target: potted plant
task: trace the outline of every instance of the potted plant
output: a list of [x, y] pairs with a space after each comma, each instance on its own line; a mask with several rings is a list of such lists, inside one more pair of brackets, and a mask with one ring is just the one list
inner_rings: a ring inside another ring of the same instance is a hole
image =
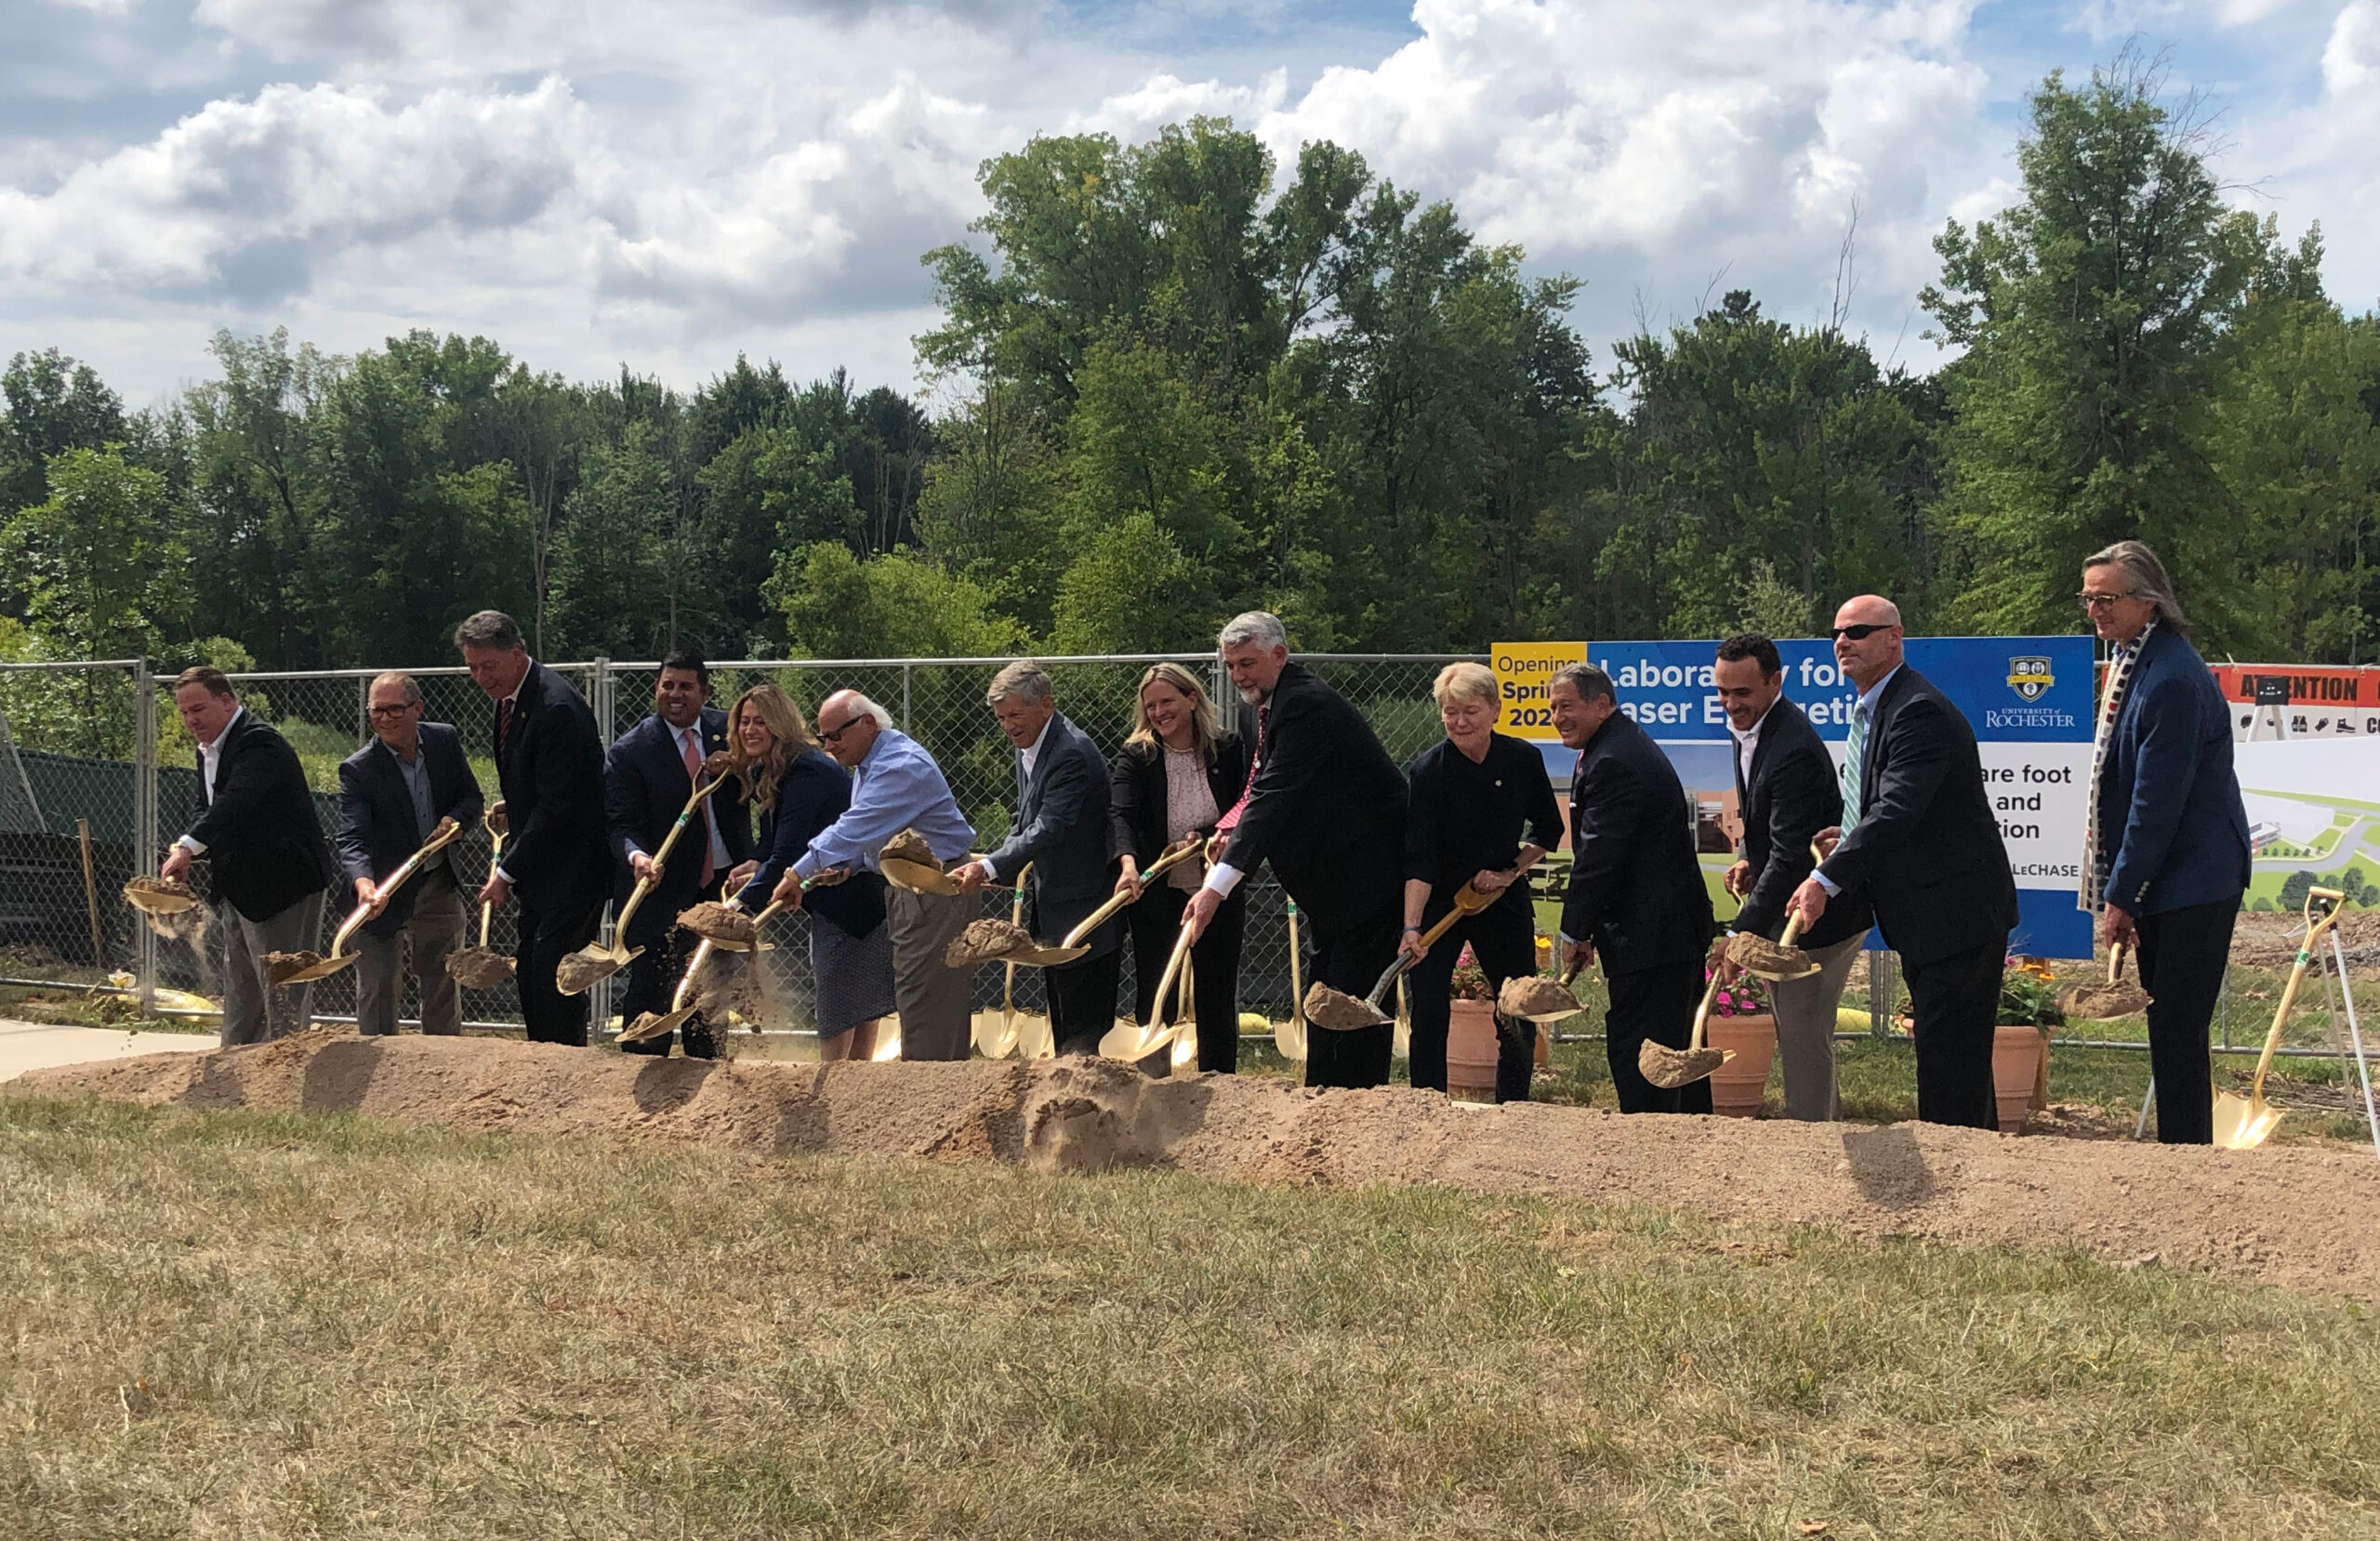
[[1716, 1069], [1711, 1077], [1713, 1113], [1746, 1117], [1756, 1116], [1761, 1108], [1774, 1054], [1776, 1031], [1773, 1011], [1762, 980], [1751, 974], [1739, 974], [1734, 981], [1721, 984], [1713, 994], [1705, 1026], [1705, 1039], [1711, 1047], [1733, 1051], [1733, 1057]]
[[1447, 1073], [1449, 1096], [1466, 1100], [1494, 1100], [1499, 1046], [1494, 1003], [1495, 994], [1467, 942], [1452, 973]]
[[2047, 1038], [2051, 1031], [2065, 1024], [2058, 1004], [2055, 971], [2043, 960], [2011, 955], [2005, 961], [2002, 978], [1993, 1051], [1993, 1075], [1999, 1124], [2003, 1132], [2020, 1132], [2031, 1110], [2046, 1106]]

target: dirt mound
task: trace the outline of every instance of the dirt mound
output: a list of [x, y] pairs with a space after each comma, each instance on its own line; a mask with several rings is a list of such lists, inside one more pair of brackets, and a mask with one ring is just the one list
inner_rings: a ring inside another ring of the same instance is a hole
[[[1626, 1118], [1598, 1110], [1528, 1104], [1476, 1109], [1405, 1088], [1316, 1093], [1265, 1078], [1205, 1075], [1150, 1080], [1127, 1064], [1101, 1060], [807, 1065], [647, 1059], [513, 1041], [314, 1033], [206, 1054], [173, 1054], [32, 1073], [18, 1084], [34, 1092], [85, 1092], [152, 1105], [338, 1112], [482, 1130], [725, 1143], [763, 1152], [1016, 1162], [1071, 1171], [1150, 1163], [1223, 1178], [1296, 1183], [1433, 1182], [1474, 1191], [1539, 1192], [1694, 1209], [1724, 1219], [1825, 1224], [1860, 1233], [2057, 1247], [2078, 1244], [2116, 1260], [2215, 1270], [2329, 1292], [2368, 1295], [2380, 1272], [2380, 1171], [2367, 1152], [2284, 1147], [2244, 1152], [2137, 1145], [2116, 1139], [2023, 1139], [1920, 1125], [1875, 1126], [1668, 1116]], [[2105, 1119], [2074, 1117], [2075, 1133], [2106, 1136]]]

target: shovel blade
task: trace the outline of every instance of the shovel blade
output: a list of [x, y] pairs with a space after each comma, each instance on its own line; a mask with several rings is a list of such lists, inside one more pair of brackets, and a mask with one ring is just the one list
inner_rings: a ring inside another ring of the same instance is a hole
[[2260, 1097], [2250, 1100], [2227, 1092], [2216, 1095], [2213, 1111], [2213, 1144], [2229, 1150], [2253, 1150], [2267, 1142], [2287, 1110], [2264, 1102]]
[[337, 974], [356, 962], [360, 955], [350, 954], [324, 959], [318, 963], [298, 971], [278, 981], [278, 986], [282, 987], [318, 981]]
[[1712, 1047], [1680, 1050], [1649, 1041], [1640, 1044], [1638, 1069], [1646, 1080], [1659, 1088], [1673, 1089], [1702, 1080], [1734, 1057], [1734, 1050]]
[[648, 1013], [641, 1015], [637, 1021], [623, 1029], [617, 1040], [622, 1046], [667, 1037], [694, 1014], [694, 1008], [689, 1008], [658, 1015]]

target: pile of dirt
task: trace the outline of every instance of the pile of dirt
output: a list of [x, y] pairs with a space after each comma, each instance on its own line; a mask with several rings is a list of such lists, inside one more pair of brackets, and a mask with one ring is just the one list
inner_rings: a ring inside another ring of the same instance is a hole
[[941, 863], [923, 836], [915, 828], [904, 830], [891, 839], [881, 849], [879, 858], [906, 861], [941, 870]]
[[1574, 1014], [1583, 1009], [1570, 988], [1555, 979], [1545, 975], [1527, 975], [1509, 978], [1498, 994], [1497, 1011], [1505, 1017], [1540, 1019], [1558, 1013], [1565, 1015]]
[[[2229, 957], [2236, 964], [2284, 971], [2293, 966], [2300, 939], [2290, 934], [2303, 931], [2303, 918], [2299, 913], [2250, 912], [2238, 916]], [[2360, 968], [2380, 962], [2380, 911], [2351, 908], [2343, 913], [2336, 926], [2340, 939], [2352, 966]], [[2327, 939], [2322, 947], [2328, 952]]]
[[677, 917], [677, 925], [700, 936], [718, 941], [748, 945], [757, 940], [758, 929], [754, 918], [721, 902], [705, 901], [681, 912]]
[[946, 968], [957, 968], [972, 967], [1015, 953], [1034, 951], [1038, 945], [1029, 931], [1011, 922], [996, 918], [983, 918], [969, 923], [959, 937], [946, 947], [944, 961]]
[[1740, 968], [1764, 979], [1792, 979], [1805, 976], [1816, 970], [1817, 964], [1806, 953], [1797, 948], [1787, 948], [1757, 933], [1747, 931], [1734, 934], [1727, 941], [1727, 957]]
[[[1128, 1064], [1102, 1060], [808, 1065], [649, 1059], [506, 1040], [314, 1033], [206, 1054], [172, 1054], [31, 1073], [17, 1084], [34, 1093], [86, 1093], [152, 1105], [343, 1113], [471, 1129], [722, 1144], [761, 1152], [1001, 1161], [1069, 1170], [1155, 1164], [1217, 1178], [1315, 1184], [1430, 1183], [1479, 1192], [1542, 1193], [1686, 1209], [1722, 1220], [1821, 1224], [1858, 1233], [2090, 1250], [2120, 1262], [2215, 1271], [2333, 1293], [2369, 1296], [2380, 1275], [2380, 1167], [2366, 1150], [2290, 1146], [2239, 1152], [2093, 1139], [2023, 1139], [1923, 1125], [1880, 1126], [1618, 1113], [1532, 1103], [1477, 1109], [1403, 1087], [1316, 1093], [1271, 1078], [1206, 1075], [1151, 1080]], [[2076, 1122], [2078, 1134], [2129, 1133], [2103, 1115]]]
[[272, 984], [281, 985], [296, 975], [321, 963], [322, 955], [311, 951], [301, 950], [291, 952], [271, 951], [264, 957], [267, 980]]
[[486, 947], [470, 947], [450, 954], [445, 960], [444, 967], [449, 975], [464, 987], [478, 990], [492, 989], [509, 981], [513, 974], [513, 959]]
[[582, 953], [572, 953], [562, 958], [556, 967], [556, 986], [562, 994], [580, 994], [617, 970], [617, 966], [609, 955], [591, 955]]
[[2058, 1000], [2060, 1010], [2071, 1021], [2107, 1021], [2143, 1013], [2149, 1004], [2149, 997], [2137, 985], [2120, 981], [2114, 983], [2079, 984], [2061, 992]]
[[1329, 1031], [1352, 1031], [1381, 1025], [1385, 1019], [1382, 1014], [1363, 1001], [1317, 981], [1309, 987], [1302, 1003], [1303, 1015], [1312, 1026]]

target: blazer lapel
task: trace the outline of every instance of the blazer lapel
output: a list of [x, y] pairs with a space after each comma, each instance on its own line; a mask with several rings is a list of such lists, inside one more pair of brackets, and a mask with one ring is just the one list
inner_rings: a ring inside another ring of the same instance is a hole
[[1879, 694], [1868, 728], [1861, 769], [1861, 810], [1872, 807], [1875, 799], [1884, 727], [1894, 710], [1908, 680], [1908, 666], [1904, 662]]

